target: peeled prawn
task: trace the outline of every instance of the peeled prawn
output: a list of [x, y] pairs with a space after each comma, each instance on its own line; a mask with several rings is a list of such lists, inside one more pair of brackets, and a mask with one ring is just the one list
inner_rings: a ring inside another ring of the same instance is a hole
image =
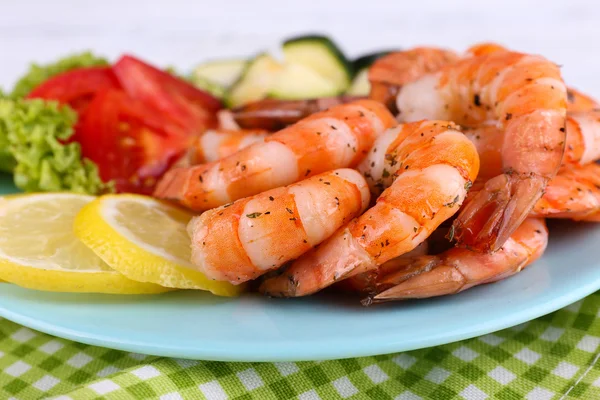
[[237, 284], [253, 279], [299, 256], [320, 243], [351, 219], [359, 215], [367, 207], [370, 197], [368, 187], [363, 177], [357, 171], [350, 169], [338, 169], [299, 182], [289, 186], [273, 189], [252, 197], [241, 199], [231, 204], [208, 211], [190, 221], [188, 228], [192, 241], [192, 261], [204, 274], [213, 279], [224, 280]]
[[[568, 112], [566, 120], [566, 148], [562, 161], [562, 165], [585, 165], [600, 158], [600, 110], [580, 112]], [[491, 125], [464, 130], [465, 135], [472, 140], [478, 150], [482, 162], [479, 177], [491, 178], [502, 172], [502, 148], [506, 145], [504, 132], [495, 126]]]
[[376, 60], [369, 69], [368, 73], [368, 77], [371, 87], [369, 97], [386, 105], [392, 112], [397, 113], [395, 98], [401, 86], [407, 83], [415, 80], [426, 74], [438, 71], [443, 67], [455, 62], [459, 59], [458, 55], [449, 50], [431, 47], [417, 47], [413, 49], [405, 51], [393, 52]]
[[502, 280], [519, 272], [539, 258], [546, 249], [548, 241], [548, 231], [543, 219], [533, 218], [527, 218], [496, 253], [480, 253], [471, 251], [467, 249], [455, 247], [441, 254], [433, 256], [423, 256], [410, 259], [404, 259], [396, 265], [396, 269], [385, 271], [378, 275], [372, 293], [362, 304], [395, 300], [433, 297], [444, 295], [455, 294], [475, 286]]
[[381, 265], [375, 270], [356, 275], [336, 283], [333, 287], [344, 292], [367, 293], [373, 286], [378, 275], [383, 271], [395, 270], [399, 268], [399, 265], [404, 265], [405, 260], [415, 257], [427, 255], [429, 248], [428, 238], [412, 250], [398, 257], [392, 259]]
[[156, 197], [172, 200], [197, 211], [204, 211], [249, 196], [271, 189], [290, 184], [313, 175], [338, 168], [351, 167], [355, 166], [363, 159], [376, 138], [386, 129], [395, 124], [394, 118], [382, 104], [371, 100], [361, 100], [351, 103], [333, 107], [326, 111], [311, 115], [296, 124], [265, 138], [263, 142], [253, 144], [228, 157], [215, 162], [186, 168], [175, 168], [166, 173], [159, 183], [155, 192]]
[[[571, 87], [567, 87], [567, 110], [575, 112], [585, 111], [589, 111], [600, 108], [600, 104], [595, 99]], [[479, 56], [497, 52], [510, 51], [506, 48], [496, 43], [487, 42], [489, 43], [482, 43], [474, 45], [467, 50], [467, 54], [471, 56]]]
[[503, 46], [496, 43], [490, 42], [482, 42], [484, 43], [479, 43], [472, 46], [468, 48], [466, 52], [467, 56], [480, 56], [487, 55], [498, 52], [505, 52], [509, 50]]
[[414, 121], [426, 118], [447, 119], [469, 127], [476, 127], [486, 124], [493, 124], [504, 132], [504, 145], [502, 149], [502, 174], [488, 180], [484, 188], [461, 212], [454, 222], [453, 227], [458, 244], [482, 251], [497, 251], [527, 216], [541, 196], [546, 185], [556, 174], [561, 163], [565, 145], [566, 91], [558, 66], [542, 57], [507, 51], [498, 51], [461, 60], [446, 67], [437, 73], [427, 75], [402, 87], [396, 97], [400, 121]]
[[217, 161], [223, 158], [227, 157], [252, 144], [263, 141], [265, 137], [269, 134], [268, 131], [258, 129], [254, 130], [209, 130], [205, 132], [195, 140], [188, 153], [189, 165], [193, 165]]
[[532, 215], [550, 218], [565, 218], [577, 220], [592, 221], [597, 221], [600, 214], [600, 165], [592, 163], [581, 166], [569, 166], [562, 168], [558, 175], [548, 184], [544, 195], [536, 204], [532, 211]]
[[600, 104], [596, 100], [589, 96], [573, 88], [568, 88], [567, 92], [568, 106], [568, 111], [581, 112], [587, 111], [596, 110], [600, 109]]
[[337, 105], [343, 104], [362, 99], [362, 97], [356, 96], [342, 95], [335, 97], [321, 98], [301, 100], [286, 100], [268, 99], [256, 101], [231, 110], [234, 121], [242, 128], [249, 129], [263, 129], [274, 131], [281, 129], [313, 114]]
[[316, 248], [306, 253], [283, 270], [280, 275], [265, 280], [260, 287], [261, 292], [272, 296], [283, 297], [304, 296], [318, 291], [340, 280], [375, 269], [386, 262], [412, 250], [423, 241], [443, 222], [457, 211], [478, 171], [479, 161], [475, 147], [451, 122], [439, 121], [425, 121], [411, 124], [405, 124], [389, 130], [376, 140], [368, 155], [359, 166], [359, 170], [366, 176], [375, 190], [380, 182], [384, 185], [390, 185], [378, 198], [375, 205], [362, 215], [352, 221]]

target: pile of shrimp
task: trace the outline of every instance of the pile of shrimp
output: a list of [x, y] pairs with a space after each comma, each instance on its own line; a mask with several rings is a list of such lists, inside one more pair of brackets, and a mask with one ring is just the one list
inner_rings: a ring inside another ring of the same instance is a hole
[[547, 217], [600, 222], [600, 148], [600, 108], [595, 100], [565, 85], [558, 65], [540, 56], [516, 52], [492, 43], [474, 45], [463, 54], [435, 47], [418, 47], [379, 58], [368, 71], [372, 90], [367, 98], [343, 97], [297, 101], [265, 100], [220, 113], [221, 129], [203, 133], [182, 161], [161, 179], [154, 196], [177, 203], [199, 213], [187, 226], [192, 242], [192, 264], [208, 277], [237, 284], [252, 281], [251, 287], [270, 297], [296, 297], [310, 295], [327, 288], [360, 296], [364, 305], [386, 301], [448, 295], [513, 276], [542, 256], [548, 244]]

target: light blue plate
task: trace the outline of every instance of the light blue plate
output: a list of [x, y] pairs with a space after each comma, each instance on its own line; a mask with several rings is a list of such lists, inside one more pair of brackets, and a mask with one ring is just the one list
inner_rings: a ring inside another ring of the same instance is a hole
[[[392, 303], [363, 308], [354, 300], [323, 296], [292, 300], [270, 299], [251, 294], [237, 299], [220, 298], [202, 292], [176, 292], [162, 295], [142, 296], [82, 295], [37, 292], [0, 283], [0, 315], [21, 324], [50, 334], [85, 343], [145, 354], [184, 358], [229, 361], [292, 361], [330, 359], [380, 354], [422, 348], [451, 342], [484, 334], [522, 323], [561, 308], [600, 289], [600, 225], [562, 223], [553, 226], [549, 248], [542, 259], [518, 275], [501, 282], [472, 289], [458, 295], [422, 301]], [[11, 188], [5, 184], [0, 189], [7, 193]]]

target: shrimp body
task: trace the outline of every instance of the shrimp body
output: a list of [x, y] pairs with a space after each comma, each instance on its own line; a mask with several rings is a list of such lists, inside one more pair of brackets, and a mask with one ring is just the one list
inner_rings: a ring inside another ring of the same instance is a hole
[[294, 259], [323, 241], [351, 219], [359, 215], [368, 206], [370, 195], [365, 180], [357, 171], [349, 169], [340, 169], [315, 176], [286, 187], [273, 189], [252, 197], [241, 199], [229, 205], [210, 210], [191, 220], [188, 227], [192, 241], [192, 262], [208, 277], [237, 284], [253, 279]]
[[505, 52], [509, 50], [501, 45], [491, 42], [485, 42], [479, 43], [474, 45], [467, 49], [467, 56], [479, 56], [486, 55], [498, 52]]
[[600, 108], [600, 104], [596, 100], [589, 96], [573, 88], [568, 88], [567, 92], [568, 106], [568, 111], [574, 111], [574, 112], [595, 110]]
[[[585, 111], [589, 111], [600, 108], [600, 104], [593, 98], [571, 87], [567, 87], [567, 110], [575, 112]], [[470, 47], [467, 51], [467, 55], [474, 56], [478, 56], [485, 55], [497, 52], [504, 52], [509, 51], [508, 49], [495, 43], [487, 42], [489, 43], [480, 43]]]
[[356, 96], [341, 95], [333, 97], [299, 100], [288, 100], [266, 99], [253, 102], [231, 110], [233, 119], [241, 128], [250, 129], [265, 129], [271, 131], [282, 129], [301, 120], [317, 112], [323, 111], [334, 106], [362, 99], [362, 97]]
[[389, 186], [378, 198], [374, 206], [342, 228], [317, 248], [310, 251], [292, 263], [281, 275], [265, 280], [259, 289], [265, 294], [284, 297], [309, 295], [342, 279], [375, 269], [380, 265], [412, 250], [422, 242], [444, 221], [457, 211], [478, 171], [479, 161], [475, 147], [451, 122], [439, 121], [426, 121], [402, 125], [387, 131], [375, 142], [367, 157], [359, 166], [359, 170], [367, 177], [373, 190], [378, 193], [380, 185]]
[[556, 177], [547, 185], [544, 196], [537, 202], [532, 212], [532, 216], [541, 216], [549, 218], [565, 218], [577, 220], [596, 221], [600, 212], [600, 165], [593, 163], [581, 166], [568, 166], [561, 169]]
[[395, 123], [394, 118], [384, 106], [372, 100], [363, 100], [330, 108], [329, 110], [314, 114], [287, 128], [265, 138], [263, 142], [253, 144], [228, 157], [215, 162], [186, 168], [175, 168], [168, 172], [159, 183], [155, 193], [156, 197], [172, 200], [197, 211], [207, 210], [230, 202], [268, 190], [293, 183], [310, 176], [337, 168], [352, 167], [362, 160], [376, 138], [386, 129]]
[[479, 193], [461, 212], [453, 224], [455, 236], [460, 244], [482, 251], [494, 251], [499, 249], [521, 223], [541, 196], [548, 181], [554, 177], [561, 163], [565, 145], [566, 87], [561, 77], [559, 67], [541, 57], [506, 51], [497, 51], [484, 55], [463, 59], [434, 74], [427, 75], [402, 87], [397, 96], [398, 118], [403, 121], [413, 121], [425, 118], [448, 119], [466, 126], [476, 127], [486, 123], [493, 124], [504, 132], [504, 145], [502, 149], [502, 174], [490, 179]]
[[229, 156], [246, 147], [252, 144], [263, 141], [268, 134], [265, 130], [255, 129], [257, 130], [208, 130], [195, 140], [188, 154], [190, 165], [202, 164], [216, 161]]
[[451, 51], [443, 49], [431, 47], [418, 47], [410, 50], [391, 53], [376, 60], [369, 69], [368, 73], [368, 77], [371, 87], [369, 97], [383, 103], [394, 112], [396, 109], [394, 102], [395, 97], [400, 87], [405, 84], [415, 80], [426, 74], [438, 71], [443, 67], [455, 62], [458, 60], [458, 55]]
[[[600, 110], [580, 112], [568, 112], [566, 120], [566, 148], [562, 161], [562, 165], [582, 165], [590, 163], [600, 158]], [[479, 178], [490, 178], [502, 173], [502, 149], [505, 145], [505, 133], [493, 125], [484, 125], [473, 129], [467, 129], [463, 132], [476, 146], [482, 162]]]
[[475, 286], [502, 280], [519, 272], [539, 258], [546, 249], [548, 241], [548, 231], [543, 219], [527, 218], [497, 252], [491, 253], [480, 253], [471, 251], [467, 249], [455, 247], [439, 255], [417, 257], [410, 260], [403, 260], [398, 269], [381, 274], [377, 277], [374, 292], [362, 303], [367, 304], [404, 299], [425, 298], [444, 295], [455, 294]]

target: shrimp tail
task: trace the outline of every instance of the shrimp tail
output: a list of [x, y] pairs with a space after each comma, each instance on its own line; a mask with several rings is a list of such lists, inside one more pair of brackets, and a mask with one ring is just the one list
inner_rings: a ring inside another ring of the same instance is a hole
[[533, 218], [528, 218], [518, 228], [499, 251], [492, 253], [480, 253], [471, 251], [467, 249], [455, 247], [437, 255], [414, 257], [396, 265], [396, 269], [380, 272], [373, 290], [363, 301], [364, 305], [395, 300], [425, 298], [459, 293], [472, 287], [502, 280], [518, 273], [525, 267], [537, 260], [545, 251], [548, 241], [548, 231], [543, 219]]
[[188, 186], [188, 182], [192, 173], [191, 169], [183, 167], [177, 167], [168, 171], [159, 182], [154, 192], [154, 196], [163, 199], [176, 201], [181, 198], [184, 197]]
[[482, 252], [493, 252], [498, 250], [527, 217], [535, 204], [541, 197], [548, 180], [540, 176], [505, 173], [487, 181], [483, 189], [474, 196], [463, 209], [453, 223], [449, 239], [456, 239], [459, 247], [465, 247]]
[[362, 300], [362, 305], [367, 305], [400, 299], [424, 298], [456, 293], [463, 289], [468, 280], [461, 274], [460, 270], [450, 265], [446, 265], [443, 259], [437, 256], [420, 256], [406, 262], [405, 267], [379, 278], [375, 290]]

